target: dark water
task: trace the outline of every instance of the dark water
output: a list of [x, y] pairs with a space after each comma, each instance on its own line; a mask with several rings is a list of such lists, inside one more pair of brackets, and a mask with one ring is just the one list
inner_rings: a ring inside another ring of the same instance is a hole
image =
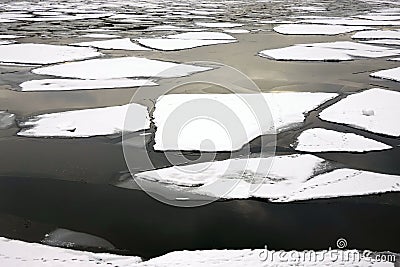
[[173, 250], [225, 248], [260, 248], [267, 244], [270, 249], [326, 249], [335, 246], [337, 238], [347, 238], [349, 248], [361, 248], [382, 251], [400, 251], [398, 239], [400, 232], [398, 225], [400, 194], [389, 194], [372, 196], [313, 201], [285, 204], [270, 203], [256, 200], [236, 200], [216, 202], [210, 205], [196, 208], [178, 208], [165, 205], [151, 198], [141, 191], [122, 189], [106, 185], [97, 185], [47, 179], [38, 179], [14, 177], [1, 177], [0, 182], [0, 201], [1, 223], [0, 234], [9, 237], [35, 241], [47, 232], [53, 230], [55, 226], [91, 234], [106, 239], [124, 254], [138, 255], [147, 258], [157, 256]]

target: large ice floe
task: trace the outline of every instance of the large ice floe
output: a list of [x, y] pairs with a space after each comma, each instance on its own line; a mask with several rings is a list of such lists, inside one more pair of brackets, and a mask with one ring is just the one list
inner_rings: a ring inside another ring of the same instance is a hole
[[400, 136], [400, 125], [396, 122], [400, 115], [400, 109], [398, 104], [400, 100], [400, 93], [398, 92], [378, 88], [375, 88], [352, 94], [343, 99], [322, 111], [319, 116], [322, 120], [349, 125], [361, 129], [372, 132], [392, 136]]
[[[148, 129], [150, 125], [149, 115], [146, 107], [138, 104], [127, 104], [127, 105], [77, 110], [39, 115], [20, 123], [20, 127], [24, 127], [18, 133], [19, 136], [35, 137], [87, 137], [103, 135], [109, 135], [119, 133], [123, 131], [132, 132]], [[135, 114], [134, 120], [129, 121], [129, 123], [125, 123], [125, 116], [128, 111]]]
[[[250, 141], [259, 136], [272, 132], [271, 127], [278, 131], [282, 131], [302, 123], [305, 118], [304, 114], [314, 109], [323, 103], [337, 96], [337, 94], [329, 93], [289, 92], [283, 93], [243, 94], [173, 94], [161, 96], [157, 101], [153, 115], [156, 129], [154, 149], [159, 150], [185, 150], [230, 151], [237, 150]], [[202, 147], [204, 139], [212, 142], [213, 148]], [[199, 108], [207, 105], [207, 109]], [[208, 119], [196, 119], [201, 117]], [[175, 131], [180, 130], [179, 134]]]
[[243, 26], [243, 24], [236, 23], [222, 22], [196, 22], [195, 24], [198, 26], [209, 28], [231, 28]]
[[137, 40], [139, 44], [149, 47], [154, 49], [167, 51], [187, 49], [204, 46], [220, 44], [226, 44], [236, 42], [235, 38], [225, 33], [215, 32], [186, 32], [188, 33], [183, 33], [171, 35], [166, 36], [166, 38], [143, 38]]
[[282, 34], [295, 35], [335, 35], [345, 33], [362, 30], [371, 29], [363, 26], [353, 26], [331, 25], [305, 24], [285, 24], [287, 25], [282, 25], [274, 27], [274, 31]]
[[352, 42], [346, 41], [338, 41], [336, 42], [301, 44], [291, 46], [283, 48], [264, 50], [259, 53], [260, 56], [270, 58], [277, 60], [288, 60], [311, 61], [343, 61], [352, 60], [357, 57], [375, 58], [392, 56], [400, 54], [400, 50], [390, 48]]
[[389, 20], [381, 21], [375, 20], [359, 19], [353, 18], [355, 19], [347, 18], [337, 18], [334, 17], [330, 18], [316, 18], [301, 20], [297, 22], [304, 23], [316, 24], [331, 25], [336, 25], [357, 26], [398, 26], [400, 25], [400, 21], [387, 21]]
[[130, 38], [126, 38], [122, 39], [117, 39], [107, 40], [97, 41], [83, 42], [70, 44], [74, 46], [93, 47], [103, 49], [125, 50], [138, 51], [144, 51], [149, 50], [149, 49], [131, 42]]
[[60, 91], [81, 90], [100, 89], [123, 88], [136, 87], [149, 86], [153, 86], [158, 85], [150, 80], [142, 79], [132, 79], [122, 78], [120, 79], [98, 80], [90, 80], [68, 79], [53, 79], [33, 80], [25, 82], [19, 85], [23, 91]]
[[273, 202], [288, 202], [304, 200], [373, 194], [378, 193], [400, 191], [400, 176], [375, 173], [366, 171], [346, 168], [332, 170], [334, 166], [320, 157], [304, 154], [294, 154], [294, 155], [260, 158], [238, 159], [200, 163], [187, 166], [172, 167], [135, 174], [135, 179], [141, 179], [168, 184], [171, 189], [185, 192], [189, 190], [190, 194], [228, 199], [243, 199], [253, 197], [267, 199]]
[[[396, 67], [398, 68], [394, 68], [385, 70], [378, 71], [370, 74], [371, 78], [372, 77], [391, 80], [400, 82], [400, 67]], [[400, 59], [396, 58], [395, 58], [391, 60], [398, 61], [400, 60]]]
[[346, 133], [320, 128], [313, 128], [304, 131], [300, 134], [293, 146], [297, 151], [310, 152], [360, 152], [375, 151], [391, 149], [392, 147], [383, 143], [352, 133]]
[[382, 30], [373, 30], [369, 31], [363, 31], [355, 33], [352, 37], [354, 39], [400, 39], [400, 31]]
[[[61, 267], [106, 267], [110, 266], [115, 267], [147, 267], [186, 266], [207, 267], [211, 266], [226, 267], [256, 267], [269, 266], [284, 267], [291, 263], [301, 266], [345, 266], [353, 263], [361, 267], [373, 266], [388, 267], [393, 267], [394, 263], [390, 262], [374, 261], [373, 253], [366, 254], [361, 251], [354, 250], [306, 251], [293, 251], [287, 252], [262, 249], [218, 250], [174, 251], [164, 255], [144, 261], [140, 257], [130, 256], [125, 256], [103, 253], [94, 253], [47, 246], [40, 244], [26, 242], [4, 238], [0, 238], [0, 265], [14, 267], [40, 267], [44, 266]], [[21, 251], [29, 251], [29, 253], [21, 253]], [[368, 258], [361, 255], [370, 255]]]
[[27, 44], [20, 44], [0, 45], [0, 62], [11, 63], [38, 64], [49, 64], [75, 60], [79, 60], [96, 57], [101, 55], [103, 55], [95, 50], [96, 49], [85, 47], [73, 47], [57, 45], [39, 44], [33, 44], [29, 43]]
[[77, 62], [71, 62], [35, 69], [32, 71], [36, 74], [49, 75], [61, 77], [84, 79], [113, 79], [135, 77], [160, 77], [165, 78], [186, 76], [198, 72], [209, 70], [211, 68], [162, 61], [136, 57], [121, 57], [123, 58], [99, 59], [95, 59]]

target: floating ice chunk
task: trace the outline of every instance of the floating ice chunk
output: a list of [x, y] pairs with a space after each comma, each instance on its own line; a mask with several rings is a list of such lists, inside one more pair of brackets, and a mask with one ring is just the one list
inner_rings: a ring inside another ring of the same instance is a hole
[[123, 38], [125, 39], [118, 39], [99, 41], [84, 42], [76, 43], [71, 44], [71, 45], [78, 46], [84, 46], [93, 47], [101, 49], [112, 49], [123, 50], [140, 51], [149, 50], [149, 49], [131, 42], [132, 41], [128, 38]]
[[313, 128], [304, 131], [300, 135], [293, 146], [297, 151], [312, 152], [336, 152], [340, 151], [351, 152], [358, 152], [375, 151], [391, 149], [392, 147], [380, 142], [370, 139], [364, 137], [353, 133], [348, 133], [338, 132], [333, 130], [329, 130], [321, 128]]
[[224, 32], [234, 34], [243, 34], [248, 33], [251, 31], [244, 29], [225, 29]]
[[[32, 267], [40, 267], [46, 265], [57, 267], [85, 266], [90, 267], [100, 267], [113, 266], [130, 267], [137, 266], [141, 261], [141, 257], [124, 256], [102, 253], [94, 253], [67, 249], [48, 246], [35, 243], [30, 243], [4, 238], [0, 238], [0, 249], [3, 255], [0, 259], [0, 265], [5, 266]], [[30, 252], [21, 254], [21, 251], [28, 251]]]
[[208, 22], [210, 23], [202, 22], [196, 22], [196, 25], [203, 27], [212, 28], [230, 28], [243, 26], [243, 24], [236, 23], [222, 22]]
[[399, 40], [395, 39], [379, 39], [375, 40], [362, 41], [363, 43], [374, 44], [380, 44], [394, 46], [400, 46], [400, 38]]
[[15, 115], [7, 112], [5, 111], [0, 111], [0, 129], [6, 129], [13, 125], [15, 121]]
[[218, 32], [186, 32], [188, 33], [183, 33], [171, 35], [166, 36], [169, 38], [179, 39], [188, 40], [235, 40], [235, 38], [227, 34]]
[[73, 248], [80, 247], [100, 249], [115, 250], [115, 247], [108, 241], [102, 238], [88, 234], [79, 232], [72, 231], [67, 229], [61, 229], [61, 228], [53, 231], [48, 234], [46, 234], [45, 238], [41, 242], [41, 243], [52, 246], [68, 248]]
[[[319, 167], [323, 165], [324, 160], [311, 155], [292, 155], [288, 156], [279, 156], [271, 158], [228, 159], [228, 160], [201, 163], [184, 166], [177, 166], [143, 172], [136, 174], [134, 178], [146, 179], [148, 180], [188, 187], [196, 187], [206, 185], [208, 187], [198, 188], [201, 192], [208, 190], [208, 195], [219, 196], [212, 190], [217, 188], [215, 185], [211, 186], [212, 183], [219, 183], [231, 179], [236, 183], [241, 179], [243, 175], [249, 174], [251, 179], [256, 179], [260, 184], [263, 180], [272, 181], [288, 181], [293, 180], [303, 182], [310, 178]], [[249, 191], [250, 187], [246, 187], [246, 192], [238, 198], [245, 198], [249, 197]], [[286, 167], [291, 165], [291, 169]]]
[[56, 45], [38, 44], [13, 44], [9, 45], [4, 45], [0, 46], [0, 62], [13, 63], [40, 64], [49, 64], [63, 62], [67, 61], [78, 60], [96, 57], [101, 55], [103, 55], [92, 48], [74, 47]]
[[7, 40], [5, 41], [1, 41], [0, 39], [0, 47], [2, 45], [6, 45], [11, 44], [16, 42], [14, 41]]
[[15, 35], [11, 35], [7, 34], [3, 35], [5, 34], [1, 35], [0, 34], [0, 39], [14, 39], [21, 38], [24, 36]]
[[400, 39], [400, 31], [382, 30], [373, 30], [369, 31], [363, 31], [355, 33], [352, 37], [354, 39]]
[[264, 50], [259, 53], [260, 56], [270, 58], [277, 60], [284, 60], [291, 61], [289, 60], [308, 61], [348, 61], [354, 59], [343, 51], [326, 48], [314, 47], [310, 47], [295, 45], [290, 47], [274, 49]]
[[[148, 112], [146, 107], [138, 104], [127, 104], [129, 105], [116, 106], [101, 108], [86, 109], [46, 114], [36, 116], [20, 124], [23, 128], [18, 134], [19, 136], [38, 137], [86, 137], [104, 135], [109, 135], [119, 133], [123, 131], [132, 132], [148, 129], [150, 124]], [[135, 113], [135, 121], [130, 121], [125, 126], [125, 117], [128, 110]]]
[[77, 62], [66, 63], [57, 65], [34, 69], [33, 72], [37, 74], [49, 75], [69, 78], [90, 79], [114, 79], [132, 77], [161, 77], [165, 78], [174, 77], [180, 77], [189, 75], [193, 73], [209, 70], [211, 68], [161, 61], [135, 57], [121, 57], [123, 58], [100, 59], [96, 59]]
[[[319, 115], [321, 119], [332, 122], [344, 124], [376, 133], [392, 136], [400, 136], [400, 125], [396, 123], [400, 115], [400, 109], [398, 104], [400, 100], [400, 92], [375, 88], [350, 95], [322, 111]], [[364, 109], [373, 110], [375, 114], [372, 116], [366, 116], [362, 113]]]
[[261, 51], [258, 55], [271, 58], [278, 60], [297, 60], [320, 61], [340, 61], [351, 60], [355, 57], [362, 57], [375, 58], [392, 56], [400, 54], [400, 50], [358, 43], [346, 41], [339, 41], [335, 42], [317, 43], [304, 44], [300, 44], [288, 47]]
[[89, 80], [67, 79], [52, 79], [34, 80], [25, 82], [19, 85], [23, 91], [58, 91], [81, 90], [100, 89], [119, 88], [123, 88], [145, 86], [153, 86], [158, 85], [150, 80], [140, 79], [137, 80], [133, 79], [120, 78], [122, 79], [96, 80]]
[[[296, 190], [289, 195], [273, 200], [279, 202], [284, 202], [314, 199], [329, 198], [351, 196], [357, 196], [381, 193], [390, 192], [400, 192], [400, 176], [384, 174], [352, 169], [339, 169], [320, 175], [309, 180]], [[259, 195], [260, 197], [263, 195], [255, 193], [255, 196]]]
[[332, 25], [328, 25], [306, 24], [285, 24], [287, 25], [282, 25], [274, 27], [274, 31], [283, 34], [287, 34], [292, 35], [296, 34], [305, 35], [335, 35], [345, 33], [362, 30], [371, 29], [371, 28], [360, 26], [352, 26]]
[[[271, 132], [271, 127], [275, 127], [276, 131], [282, 131], [302, 123], [305, 118], [304, 114], [314, 109], [324, 102], [337, 96], [337, 94], [325, 93], [314, 93], [299, 92], [295, 93], [237, 94], [178, 94], [164, 95], [157, 100], [153, 116], [157, 129], [155, 136], [155, 150], [190, 150], [227, 151], [238, 150], [244, 145], [257, 137]], [[214, 147], [210, 149], [203, 146], [204, 139], [212, 142]], [[176, 111], [183, 108], [184, 115], [188, 116], [186, 121], [182, 121], [182, 113]], [[209, 109], [198, 108], [198, 105], [207, 105]], [[253, 110], [263, 110], [262, 114], [255, 114]], [[199, 119], [191, 120], [200, 116], [209, 118], [203, 120]], [[181, 129], [180, 135], [174, 132], [177, 129]], [[231, 125], [235, 130], [225, 128]], [[257, 107], [262, 103], [263, 107]], [[192, 122], [188, 124], [184, 124], [188, 121]], [[249, 107], [248, 103], [254, 105]]]
[[358, 26], [398, 26], [400, 25], [400, 21], [376, 21], [364, 19], [356, 19], [336, 18], [325, 18], [321, 19], [307, 19], [299, 21], [297, 22], [304, 23], [320, 24], [329, 25], [339, 25]]
[[109, 34], [94, 33], [92, 34], [86, 34], [79, 37], [86, 38], [105, 38], [103, 39], [110, 38], [117, 38], [121, 36], [117, 35]]
[[371, 13], [373, 14], [361, 15], [357, 16], [358, 18], [371, 20], [378, 21], [393, 21], [400, 20], [400, 16], [392, 15], [385, 15], [378, 13]]
[[253, 197], [267, 199], [274, 202], [288, 202], [302, 200], [348, 196], [353, 196], [389, 192], [400, 192], [400, 176], [382, 174], [359, 170], [349, 169], [337, 169], [332, 171], [333, 166], [328, 162], [315, 156], [295, 154], [286, 156], [278, 156], [266, 158], [232, 159], [221, 161], [201, 163], [182, 167], [173, 167], [136, 174], [135, 178], [151, 180], [152, 181], [173, 184], [170, 188], [180, 191], [187, 191], [193, 194], [203, 195], [228, 199], [243, 199]]
[[187, 49], [204, 46], [220, 44], [226, 44], [236, 42], [235, 40], [193, 40], [165, 38], [151, 38], [149, 39], [137, 39], [138, 43], [145, 46], [150, 48], [159, 50], [168, 51]]
[[[400, 67], [396, 67], [398, 68], [387, 69], [389, 70], [383, 70], [376, 72], [370, 74], [371, 78], [372, 77], [391, 80], [400, 82]], [[397, 61], [398, 59], [394, 58], [396, 59], [392, 59], [392, 60]]]
[[155, 31], [191, 31], [192, 29], [185, 28], [179, 27], [172, 25], [158, 25], [160, 26], [155, 26], [150, 28], [150, 30]]

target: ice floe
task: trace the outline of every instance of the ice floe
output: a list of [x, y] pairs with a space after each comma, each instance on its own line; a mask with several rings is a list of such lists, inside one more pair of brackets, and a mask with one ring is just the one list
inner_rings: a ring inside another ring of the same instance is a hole
[[[271, 127], [278, 131], [282, 131], [298, 125], [303, 122], [306, 113], [314, 109], [323, 103], [337, 96], [337, 94], [327, 93], [289, 92], [285, 93], [266, 93], [261, 95], [257, 94], [174, 94], [161, 96], [157, 101], [154, 113], [154, 121], [157, 128], [154, 149], [159, 150], [209, 150], [211, 148], [202, 147], [202, 140], [210, 140], [214, 147], [210, 150], [220, 151], [230, 151], [239, 149], [254, 138], [264, 134], [271, 133]], [[184, 123], [199, 116], [206, 116], [208, 120], [194, 120], [188, 124]], [[176, 111], [184, 108], [184, 113], [188, 116], [187, 121], [182, 121], [182, 113]], [[209, 106], [207, 110], [197, 108], [200, 103]], [[264, 114], [255, 114], [253, 109], [264, 110]], [[177, 129], [182, 129], [179, 136], [173, 131]], [[230, 126], [235, 127], [235, 131], [224, 128]], [[221, 114], [225, 114], [227, 118], [221, 118]], [[171, 136], [175, 138], [164, 138]], [[255, 105], [249, 107], [248, 104]], [[221, 124], [225, 125], [221, 129]], [[239, 130], [243, 127], [243, 132]], [[237, 125], [233, 125], [236, 121]]]
[[[358, 93], [352, 94], [343, 99], [322, 111], [319, 115], [320, 118], [327, 121], [344, 124], [376, 133], [392, 136], [400, 136], [400, 125], [396, 122], [400, 115], [399, 103], [400, 99], [400, 93], [398, 92], [378, 88], [374, 88]], [[373, 111], [372, 116], [371, 111]]]
[[98, 80], [89, 80], [67, 79], [53, 79], [33, 80], [25, 82], [19, 85], [23, 91], [58, 91], [81, 90], [99, 89], [122, 88], [134, 87], [147, 86], [153, 86], [158, 85], [150, 80], [140, 79], [130, 79], [122, 78], [120, 79]]
[[196, 22], [195, 24], [198, 26], [210, 28], [231, 28], [243, 26], [243, 24], [236, 23], [222, 22]]
[[352, 26], [332, 25], [328, 25], [306, 24], [287, 24], [274, 27], [274, 31], [282, 34], [295, 35], [334, 35], [351, 32], [356, 31], [365, 30], [371, 28], [360, 26]]
[[271, 58], [277, 60], [291, 60], [314, 61], [340, 61], [353, 60], [353, 57], [360, 57], [375, 58], [392, 56], [400, 54], [400, 50], [390, 48], [352, 42], [346, 41], [338, 41], [336, 42], [301, 44], [283, 48], [264, 50], [259, 53], [260, 56]]
[[[127, 267], [136, 266], [141, 261], [141, 257], [125, 256], [121, 256], [103, 253], [94, 253], [67, 249], [48, 246], [40, 244], [8, 239], [1, 237], [0, 240], [0, 265], [5, 266], [32, 267], [40, 267], [46, 265], [57, 267], [69, 266], [92, 267], [97, 267], [116, 266]], [[20, 252], [25, 251], [25, 254]]]
[[320, 128], [314, 128], [303, 131], [297, 139], [293, 146], [297, 151], [310, 152], [358, 152], [375, 151], [391, 149], [392, 147], [383, 143], [352, 133], [346, 133]]
[[190, 65], [186, 64], [180, 64], [169, 62], [136, 57], [121, 57], [123, 58], [100, 59], [95, 59], [78, 62], [72, 62], [34, 69], [33, 72], [37, 74], [48, 75], [71, 78], [88, 79], [112, 79], [136, 77], [161, 77], [165, 78], [174, 77], [180, 77], [189, 75], [193, 73], [209, 70], [211, 68]]
[[315, 18], [311, 19], [307, 19], [299, 21], [297, 22], [304, 23], [318, 24], [331, 25], [337, 25], [356, 26], [398, 26], [400, 25], [400, 21], [378, 21], [363, 19], [358, 19], [336, 18], [324, 18], [320, 19]]
[[[396, 67], [398, 68], [386, 69], [388, 70], [383, 70], [376, 72], [370, 74], [371, 78], [372, 77], [391, 80], [400, 82], [400, 67]], [[396, 58], [390, 60], [396, 61], [399, 61], [400, 59]]]
[[369, 31], [363, 31], [355, 33], [352, 37], [354, 39], [400, 39], [400, 31], [382, 30], [373, 30]]
[[224, 32], [234, 34], [243, 34], [248, 33], [251, 31], [244, 29], [225, 29]]
[[167, 51], [187, 49], [204, 46], [211, 45], [222, 44], [226, 44], [236, 42], [235, 38], [225, 33], [215, 32], [188, 32], [184, 33], [176, 34], [166, 36], [166, 38], [145, 38], [136, 40], [141, 44], [154, 49]]
[[76, 46], [93, 47], [101, 49], [108, 49], [125, 50], [138, 51], [142, 51], [149, 50], [149, 49], [131, 42], [130, 38], [126, 38], [122, 39], [117, 39], [107, 40], [97, 41], [83, 42], [70, 44]]
[[373, 44], [377, 44], [393, 46], [400, 46], [400, 39], [377, 39], [373, 40], [361, 41], [364, 43]]
[[79, 37], [84, 38], [97, 38], [101, 39], [102, 38], [106, 39], [109, 38], [116, 38], [120, 37], [119, 35], [109, 34], [95, 33], [91, 33], [93, 34], [86, 34]]
[[[127, 104], [127, 105], [77, 110], [39, 115], [20, 123], [20, 127], [24, 127], [18, 133], [19, 136], [35, 137], [86, 137], [104, 135], [109, 135], [119, 133], [123, 131], [132, 132], [148, 129], [150, 124], [148, 111], [146, 107], [138, 104]], [[129, 112], [134, 112], [135, 120], [125, 124], [125, 116]]]
[[172, 167], [136, 174], [134, 179], [143, 179], [170, 184], [169, 188], [194, 194], [227, 199], [244, 199], [252, 197], [267, 199], [273, 202], [290, 202], [304, 200], [373, 194], [387, 192], [400, 192], [400, 176], [376, 173], [366, 171], [344, 168], [335, 170], [331, 163], [315, 156], [304, 154], [287, 155], [267, 158], [232, 159], [221, 161], [200, 163], [187, 166]]
[[38, 64], [49, 64], [62, 62], [76, 60], [80, 60], [99, 56], [103, 55], [92, 48], [82, 47], [73, 47], [56, 45], [38, 44], [12, 44], [8, 45], [0, 45], [0, 62], [13, 63]]

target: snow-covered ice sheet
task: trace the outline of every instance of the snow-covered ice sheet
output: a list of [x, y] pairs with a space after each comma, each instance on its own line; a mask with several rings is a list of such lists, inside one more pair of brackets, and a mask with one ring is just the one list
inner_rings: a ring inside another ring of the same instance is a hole
[[17, 35], [1, 34], [0, 35], [0, 39], [16, 39], [21, 38], [24, 36]]
[[120, 79], [98, 80], [89, 80], [67, 79], [53, 79], [33, 80], [25, 82], [20, 85], [23, 91], [58, 91], [81, 90], [100, 89], [119, 88], [123, 88], [145, 86], [153, 86], [158, 85], [150, 80], [140, 79], [130, 79], [122, 78]]
[[335, 35], [345, 33], [362, 30], [370, 29], [371, 28], [360, 26], [352, 26], [332, 25], [328, 25], [306, 24], [285, 24], [287, 25], [282, 25], [274, 27], [274, 31], [282, 34], [295, 35]]
[[196, 22], [196, 25], [199, 26], [209, 28], [231, 28], [243, 26], [243, 24], [236, 23], [222, 22]]
[[5, 111], [0, 111], [0, 129], [6, 129], [13, 125], [15, 121], [15, 115]]
[[400, 192], [400, 176], [376, 173], [360, 170], [344, 168], [335, 170], [331, 163], [315, 156], [304, 154], [296, 154], [286, 156], [279, 156], [264, 158], [233, 159], [195, 164], [187, 166], [172, 167], [135, 174], [135, 179], [143, 179], [170, 184], [169, 188], [179, 191], [188, 192], [199, 195], [229, 199], [244, 199], [252, 197], [267, 199], [273, 202], [290, 202], [304, 200], [373, 194], [387, 192]]
[[144, 38], [142, 39], [138, 39], [137, 42], [142, 45], [154, 49], [165, 51], [181, 50], [186, 49], [194, 48], [204, 46], [220, 44], [226, 44], [236, 42], [235, 40], [207, 40], [185, 39], [162, 38]]
[[83, 42], [70, 44], [76, 46], [93, 47], [101, 49], [110, 49], [121, 50], [142, 51], [149, 50], [149, 49], [131, 42], [130, 38], [126, 38], [122, 39], [117, 39], [98, 41]]
[[293, 146], [297, 151], [310, 152], [358, 152], [377, 151], [391, 149], [392, 147], [383, 143], [352, 133], [346, 133], [320, 128], [313, 128], [304, 131], [300, 134]]
[[[58, 248], [35, 243], [31, 243], [4, 238], [0, 238], [0, 265], [12, 267], [40, 267], [44, 266], [61, 267], [106, 267], [110, 266], [129, 267], [165, 267], [169, 266], [202, 267], [216, 266], [221, 267], [256, 267], [267, 266], [284, 267], [288, 266], [288, 260], [287, 255], [302, 255], [300, 259], [308, 259], [311, 251], [299, 251], [286, 252], [284, 257], [279, 256], [281, 252], [263, 249], [218, 250], [175, 251], [143, 262], [140, 257], [130, 256], [124, 256], [102, 253], [95, 253]], [[317, 251], [312, 255], [318, 260], [304, 261], [300, 261], [297, 257], [292, 259], [294, 263], [304, 266], [324, 266], [328, 267], [341, 266], [347, 266], [353, 259], [356, 266], [365, 267], [394, 267], [394, 263], [372, 261], [372, 259], [360, 257], [360, 260], [354, 256], [363, 253], [355, 250], [333, 250], [329, 251]]]
[[[24, 127], [18, 133], [19, 136], [35, 137], [87, 137], [120, 133], [123, 131], [132, 132], [148, 129], [150, 125], [149, 115], [146, 107], [138, 104], [127, 104], [127, 105], [88, 109], [77, 110], [39, 115], [20, 123], [20, 127]], [[125, 124], [125, 117], [129, 108], [129, 113], [134, 112], [134, 119]]]
[[[266, 93], [261, 95], [257, 94], [174, 94], [161, 96], [157, 101], [153, 116], [157, 128], [154, 149], [159, 150], [203, 150], [228, 151], [237, 150], [250, 141], [263, 134], [271, 133], [271, 127], [278, 131], [282, 131], [302, 123], [305, 118], [304, 114], [314, 109], [323, 103], [337, 96], [337, 94], [329, 93], [289, 92], [285, 93]], [[202, 140], [211, 140], [214, 146], [212, 150], [202, 147]], [[182, 108], [186, 109], [182, 112], [193, 116], [185, 121], [181, 121], [182, 114], [176, 111]], [[239, 123], [235, 127], [236, 131], [221, 128], [221, 124], [227, 127], [233, 123]], [[189, 124], [183, 124], [199, 116], [205, 116], [209, 119], [191, 121]], [[196, 108], [199, 102], [209, 106], [207, 110]], [[175, 132], [176, 128], [181, 130], [179, 138]], [[255, 114], [254, 110], [265, 112]], [[222, 114], [225, 114], [226, 118], [221, 118]]]
[[398, 104], [400, 100], [400, 93], [398, 92], [378, 88], [375, 88], [352, 94], [343, 99], [322, 111], [319, 115], [320, 118], [327, 121], [344, 124], [376, 133], [392, 136], [400, 136], [400, 126], [397, 122], [400, 115], [400, 107]]
[[123, 58], [99, 59], [95, 59], [78, 62], [65, 63], [57, 65], [34, 69], [33, 72], [37, 74], [49, 75], [68, 78], [91, 79], [111, 79], [137, 77], [161, 77], [165, 78], [174, 77], [180, 77], [189, 75], [193, 73], [210, 70], [210, 68], [203, 67], [184, 64], [180, 64], [169, 62], [136, 57], [121, 57]]
[[[371, 77], [386, 79], [400, 82], [400, 67], [396, 67], [398, 68], [386, 69], [388, 70], [383, 70], [376, 72], [370, 74]], [[396, 61], [400, 60], [398, 58], [395, 58], [390, 60]]]
[[359, 15], [356, 17], [363, 19], [373, 20], [378, 21], [393, 21], [400, 20], [400, 16], [392, 15], [386, 15], [378, 13], [372, 13], [370, 14], [363, 15]]
[[300, 44], [282, 48], [264, 50], [259, 53], [260, 56], [271, 58], [277, 60], [288, 60], [311, 61], [342, 61], [353, 60], [353, 57], [360, 57], [375, 58], [393, 56], [400, 54], [400, 50], [390, 48], [352, 42], [346, 41], [338, 41], [336, 42]]
[[0, 45], [0, 62], [34, 64], [49, 64], [63, 62], [67, 61], [80, 60], [99, 56], [103, 55], [95, 50], [96, 49], [85, 47], [74, 47], [57, 45], [37, 44], [28, 43], [26, 44], [22, 44]]
[[190, 40], [234, 40], [236, 39], [228, 34], [219, 32], [185, 32], [187, 33], [182, 33], [166, 36], [169, 38], [177, 39]]
[[400, 39], [400, 31], [382, 30], [373, 30], [369, 31], [363, 31], [355, 33], [352, 37], [354, 39]]
[[234, 34], [243, 34], [248, 33], [251, 31], [244, 29], [225, 29], [224, 32]]
[[111, 266], [130, 267], [135, 266], [142, 261], [140, 257], [124, 256], [102, 253], [95, 253], [79, 251], [61, 248], [53, 247], [35, 243], [31, 243], [0, 237], [0, 266], [19, 267], [40, 267], [44, 266], [61, 267], [79, 266], [80, 267], [106, 267]]
[[337, 25], [356, 26], [398, 26], [400, 25], [400, 21], [376, 21], [364, 19], [357, 19], [337, 18], [324, 18], [320, 19], [307, 19], [299, 21], [297, 22], [304, 23], [318, 24], [331, 25]]
[[90, 34], [86, 34], [79, 37], [84, 38], [105, 38], [103, 39], [112, 38], [118, 38], [121, 36], [112, 34], [96, 33], [92, 33]]
[[400, 39], [375, 39], [377, 40], [372, 40], [362, 41], [363, 43], [372, 44], [377, 44], [393, 46], [400, 46]]

